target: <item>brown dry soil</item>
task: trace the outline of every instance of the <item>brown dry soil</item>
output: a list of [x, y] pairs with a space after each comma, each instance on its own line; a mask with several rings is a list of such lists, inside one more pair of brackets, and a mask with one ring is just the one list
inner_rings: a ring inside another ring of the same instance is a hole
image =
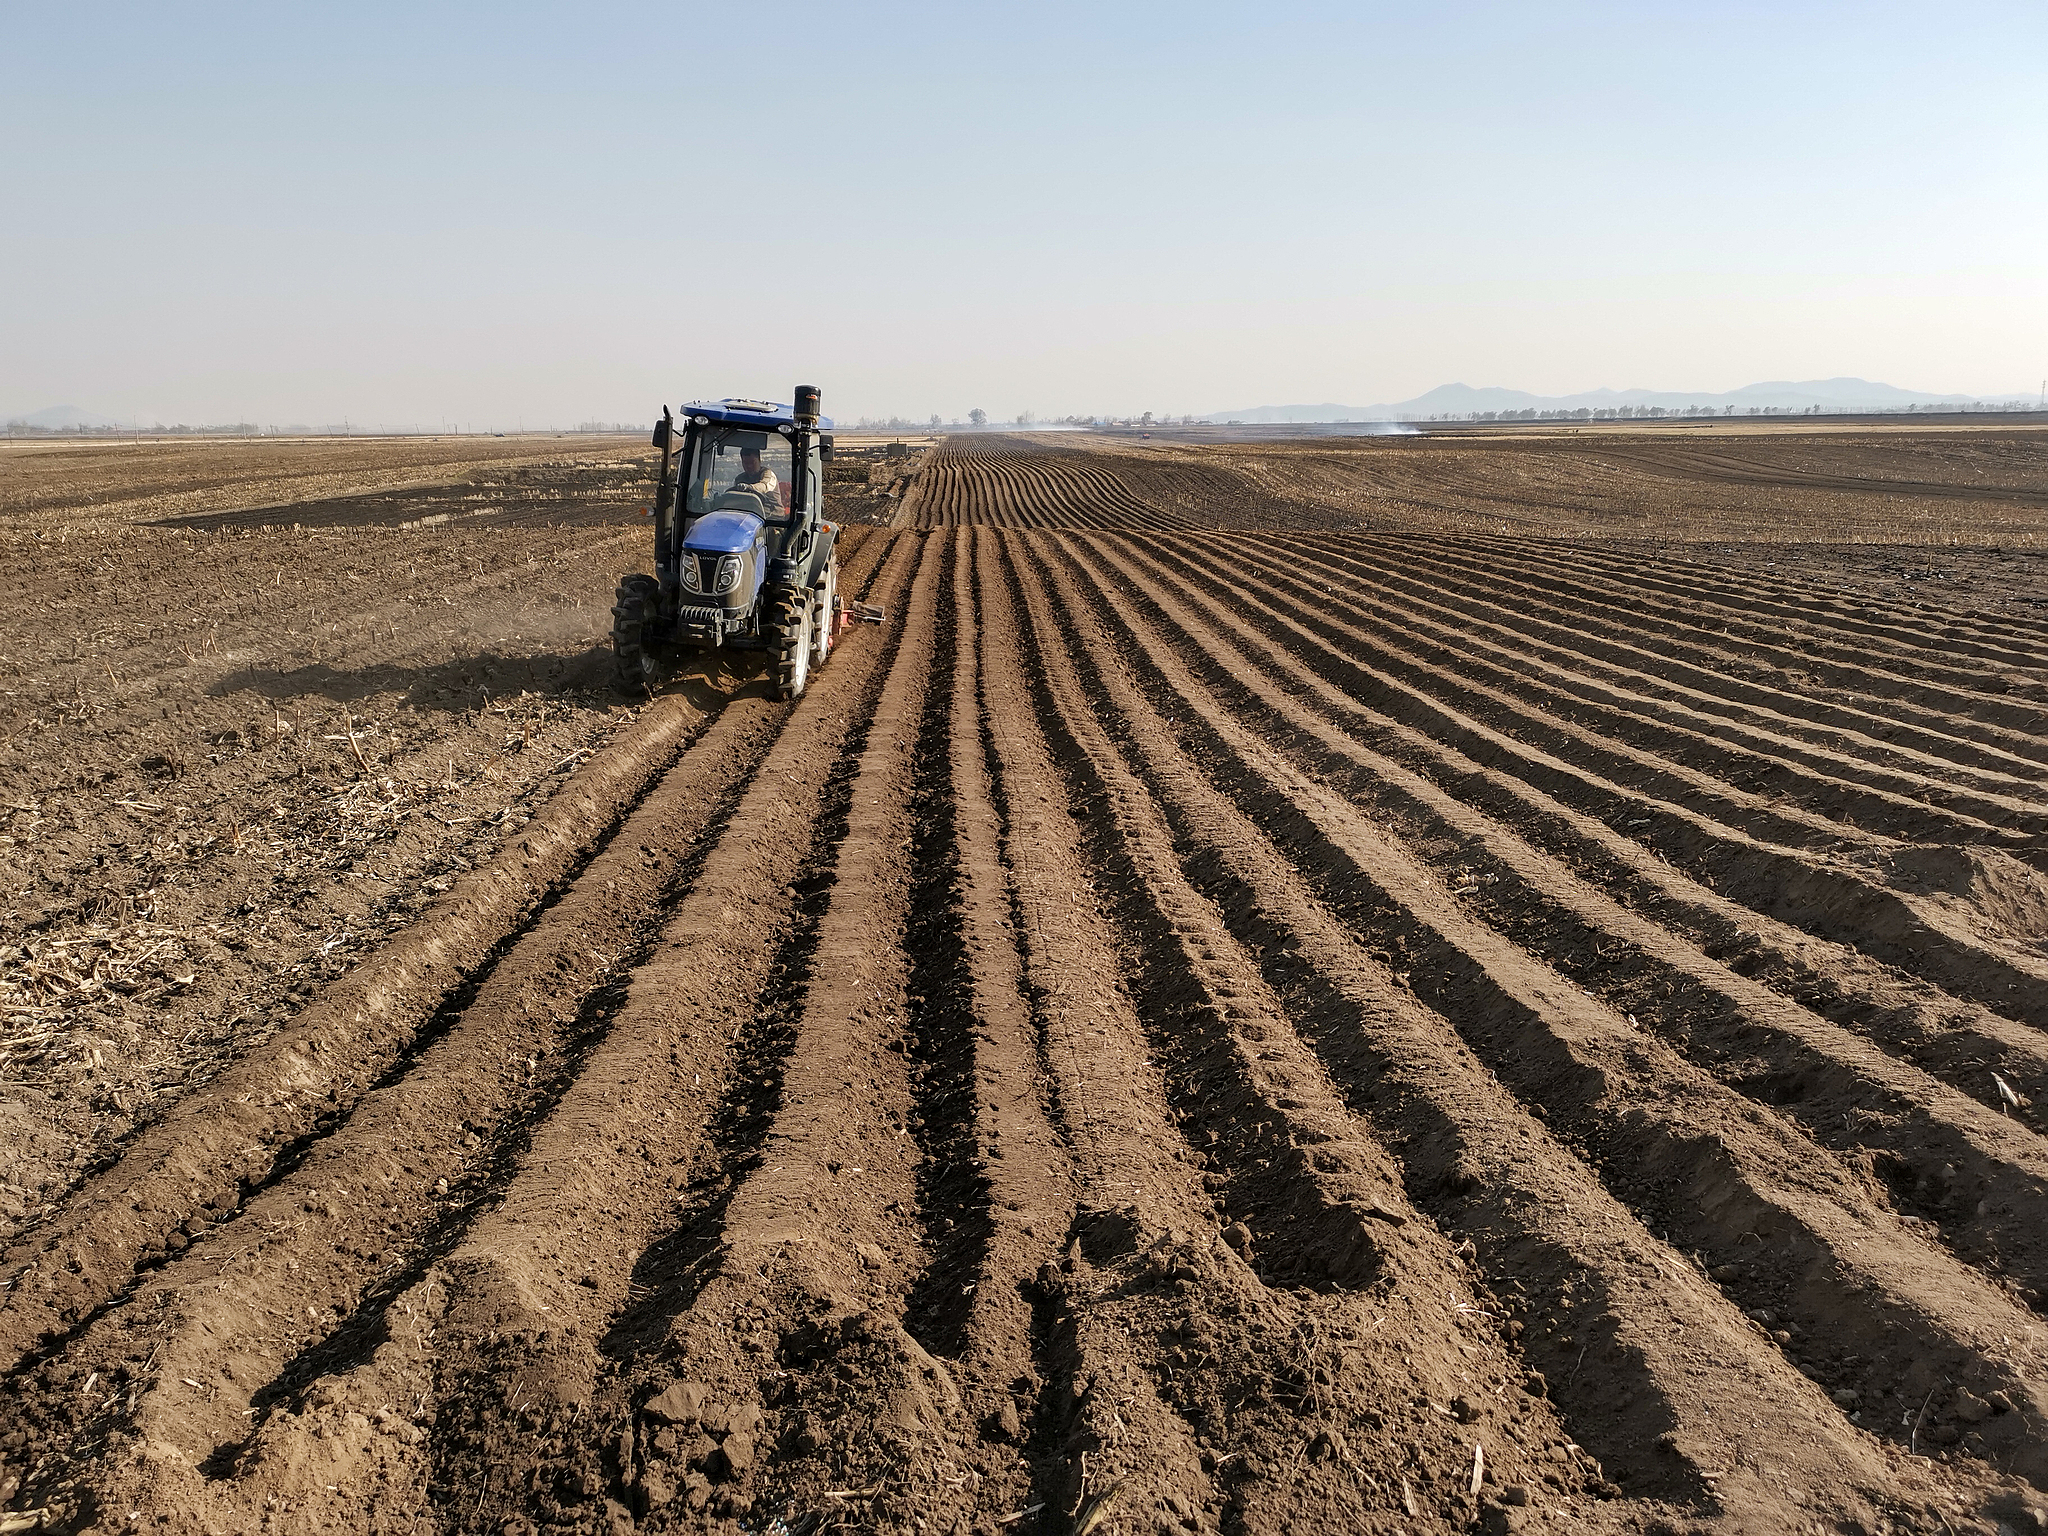
[[[1469, 427], [1438, 435], [1223, 441], [1119, 437], [1093, 446], [1082, 462], [1112, 472], [1150, 506], [1196, 528], [1262, 527], [1281, 517], [1296, 526], [1460, 533], [1763, 543], [1882, 544], [2048, 550], [2048, 424], [1918, 429], [1878, 427], [1762, 427], [1730, 423], [1636, 424], [1620, 432], [1549, 426], [1496, 431]], [[967, 475], [1005, 440], [990, 435], [961, 455]], [[1039, 449], [1058, 454], [1062, 439], [1045, 438]]]
[[[2048, 797], [2048, 645], [2034, 473], [2009, 465], [2005, 498], [1896, 491], [1982, 528], [1953, 544], [1845, 481], [1954, 487], [2005, 438], [1870, 432], [1873, 450], [1776, 437], [1770, 484], [1664, 466], [1615, 493], [1593, 442], [1488, 448], [959, 437], [846, 497], [898, 526], [847, 528], [843, 591], [881, 603], [793, 705], [773, 702], [746, 661], [689, 660], [637, 702], [603, 693], [611, 583], [643, 558], [634, 502], [639, 444], [492, 443], [513, 463], [248, 444], [80, 461], [78, 487], [32, 456], [0, 460], [11, 592], [0, 649], [6, 1249], [0, 1275], [0, 1530], [1177, 1533], [1517, 1531], [1934, 1533], [2048, 1531]], [[424, 528], [386, 503], [448, 505], [522, 469], [521, 492]]]

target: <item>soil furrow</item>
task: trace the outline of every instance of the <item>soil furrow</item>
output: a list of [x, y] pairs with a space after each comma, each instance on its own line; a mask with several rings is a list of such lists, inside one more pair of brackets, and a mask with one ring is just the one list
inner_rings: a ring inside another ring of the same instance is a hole
[[[975, 1186], [975, 1202], [924, 1200], [924, 1209], [961, 1208], [956, 1237], [940, 1233], [929, 1265], [907, 1300], [906, 1325], [925, 1345], [950, 1358], [969, 1418], [980, 1430], [981, 1443], [966, 1458], [977, 1481], [972, 1503], [982, 1513], [1004, 1514], [1031, 1503], [1029, 1465], [1008, 1448], [1026, 1440], [1044, 1378], [1034, 1343], [1037, 1273], [1057, 1258], [1073, 1219], [1070, 1154], [1050, 1116], [1058, 1101], [1041, 1051], [1025, 981], [1019, 913], [1004, 852], [1009, 829], [1008, 794], [989, 729], [985, 619], [976, 554], [987, 535], [968, 533], [954, 572], [953, 613], [963, 631], [953, 651], [946, 751], [955, 849], [944, 899], [951, 909], [945, 973], [933, 977], [960, 1016], [951, 1037], [965, 1057], [948, 1076], [971, 1101], [952, 1121], [954, 1146], [942, 1149], [923, 1131], [927, 1170], [942, 1157], [933, 1185], [941, 1191]], [[969, 1238], [968, 1209], [980, 1214], [980, 1229]], [[913, 900], [913, 927], [925, 899]], [[929, 989], [911, 1003], [935, 1001]], [[912, 956], [928, 952], [913, 940]]]
[[[572, 1078], [593, 1028], [598, 989], [644, 945], [645, 914], [658, 909], [693, 871], [697, 841], [729, 811], [742, 781], [766, 751], [782, 712], [760, 701], [737, 701], [702, 733], [568, 890], [509, 950], [439, 1036], [393, 1081], [368, 1093], [335, 1131], [311, 1143], [284, 1173], [233, 1209], [209, 1212], [212, 1230], [191, 1222], [190, 1249], [139, 1286], [121, 1307], [70, 1343], [68, 1375], [128, 1375], [128, 1391], [104, 1399], [110, 1426], [143, 1439], [157, 1455], [225, 1468], [272, 1403], [290, 1399], [383, 1310], [372, 1298], [389, 1300], [417, 1280], [433, 1257], [453, 1246], [490, 1193], [490, 1174]], [[134, 1369], [145, 1356], [153, 1362], [146, 1379]]]
[[[634, 1268], [689, 1182], [703, 1122], [695, 1108], [717, 1093], [766, 975], [794, 875], [843, 742], [863, 725], [888, 637], [853, 635], [785, 725], [650, 956], [633, 974], [624, 1004], [531, 1138], [493, 1205], [473, 1220], [460, 1245], [392, 1303], [365, 1359], [318, 1382], [290, 1414], [274, 1414], [256, 1433], [226, 1479], [205, 1486], [142, 1440], [100, 1470], [98, 1485], [106, 1503], [157, 1509], [172, 1522], [239, 1521], [272, 1499], [286, 1499], [316, 1526], [323, 1510], [392, 1508], [461, 1507], [497, 1476], [501, 1512], [535, 1495], [542, 1474], [571, 1463], [547, 1492], [581, 1501], [582, 1464], [564, 1435], [589, 1424], [604, 1328], [642, 1276]], [[892, 597], [916, 560], [910, 549], [892, 552], [880, 584]], [[445, 1476], [478, 1479], [457, 1496]]]
[[0, 1207], [1, 1529], [328, 1532], [1294, 1536], [1301, 1532], [2048, 1534], [2048, 629], [2038, 425], [1912, 424], [1432, 422], [1410, 434], [1232, 424], [959, 434], [909, 449], [861, 429], [839, 435], [840, 505], [891, 525], [842, 530], [840, 590], [887, 613], [849, 628], [793, 704], [773, 703], [753, 645], [674, 653], [630, 708], [606, 689], [611, 583], [647, 554], [645, 445], [6, 445], [0, 503], [17, 507], [0, 632]]
[[[1672, 593], [1710, 602], [1746, 624], [1764, 615], [1855, 637], [1860, 651], [1893, 650], [1909, 660], [1924, 661], [1930, 651], [1951, 659], [1958, 654], [1980, 654], [1995, 668], [2048, 665], [2041, 649], [1992, 647], [1980, 653], [1955, 646], [1955, 627], [1946, 609], [1940, 627], [1928, 623], [1926, 615], [1810, 583], [1793, 588], [1728, 580], [1723, 572], [1697, 563], [1665, 560], [1636, 561], [1574, 551], [1574, 560], [1563, 561], [1548, 542], [1531, 541], [1525, 549], [1564, 570], [1612, 579], [1629, 587], [1648, 578]], [[2015, 641], [2028, 639], [2023, 625], [2006, 622]]]
[[[1574, 810], [1516, 777], [1481, 765], [1446, 744], [1380, 716], [1322, 684], [1299, 677], [1285, 653], [1242, 641], [1241, 648], [1278, 678], [1309, 682], [1295, 697], [1333, 726], [1552, 854], [1625, 908], [1643, 915], [1730, 969], [1913, 1062], [1997, 1113], [2009, 1109], [1997, 1085], [2000, 1078], [2029, 1095], [2048, 1088], [2048, 1044], [2033, 1030], [1906, 978], [1848, 947], [1818, 940], [1687, 878], [1603, 821]], [[1235, 612], [1217, 608], [1210, 592], [1155, 564], [1156, 575], [1189, 607], [1240, 634]], [[1366, 799], [1385, 779], [1377, 772], [1367, 781]], [[1477, 885], [1479, 879], [1459, 874], [1454, 884]]]
[[[1423, 1007], [1353, 935], [1385, 930], [1353, 926], [1326, 910], [1299, 868], [1268, 840], [1285, 833], [1261, 805], [1251, 817], [1206, 783], [1173, 746], [1181, 706], [1162, 716], [1127, 687], [1122, 701], [1133, 747], [1149, 760], [1148, 779], [1163, 795], [1191, 872], [1224, 909], [1293, 1018], [1304, 1021], [1350, 1101], [1401, 1154], [1409, 1190], [1452, 1234], [1479, 1245], [1478, 1304], [1516, 1313], [1510, 1328], [1541, 1374], [1531, 1384], [1556, 1396], [1572, 1431], [1634, 1496], [1770, 1509], [1783, 1500], [1782, 1463], [1765, 1473], [1788, 1435], [1817, 1449], [1798, 1477], [1831, 1484], [1850, 1466], [1866, 1497], [1888, 1500], [1890, 1473], [1683, 1256], [1653, 1239], [1583, 1171], [1572, 1153], [1493, 1084], [1443, 1018]], [[1584, 1466], [1566, 1456], [1543, 1479], [1542, 1500], [1559, 1497], [1561, 1477]], [[1582, 1363], [1594, 1343], [1602, 1350], [1598, 1380], [1581, 1386]], [[1106, 634], [1106, 653], [1122, 651], [1123, 635]]]
[[[1853, 945], [1876, 960], [1896, 965], [1959, 996], [2031, 1025], [2048, 1022], [2048, 968], [2024, 948], [1984, 936], [1978, 916], [1865, 878], [1854, 864], [1800, 856], [1797, 843], [1869, 842], [1865, 863], [1911, 869], [1912, 853], [1889, 839], [1860, 839], [1853, 829], [1820, 822], [1786, 848], [1764, 836], [1800, 828], [1799, 813], [1779, 810], [1692, 770], [1656, 766], [1650, 755], [1570, 727], [1546, 728], [1508, 695], [1476, 683], [1457, 689], [1435, 668], [1382, 647], [1372, 632], [1325, 615], [1320, 607], [1269, 589], [1263, 600], [1232, 580], [1227, 569], [1185, 547], [1161, 558], [1231, 596], [1235, 613], [1302, 662], [1343, 706], [1368, 697], [1389, 715], [1604, 820], [1626, 822], [1644, 844], [1704, 883], [1817, 936]], [[1965, 857], [1980, 862], [1992, 856], [1972, 849]]]
[[496, 860], [461, 877], [415, 925], [334, 985], [278, 1038], [244, 1058], [207, 1089], [185, 1099], [130, 1145], [116, 1164], [73, 1195], [63, 1214], [11, 1250], [4, 1263], [10, 1283], [0, 1314], [0, 1348], [9, 1369], [42, 1340], [84, 1320], [126, 1285], [146, 1252], [166, 1249], [172, 1234], [206, 1210], [235, 1206], [294, 1144], [348, 1110], [419, 1041], [421, 1032], [456, 989], [481, 971], [584, 865], [668, 766], [703, 717], [681, 698], [655, 703], [625, 737], [578, 772]]
[[[1382, 583], [1370, 593], [1313, 586], [1277, 569], [1261, 554], [1239, 552], [1238, 568], [1263, 579], [1274, 589], [1319, 596], [1330, 611], [1370, 625], [1392, 644], [1433, 662], [1449, 676], [1477, 680], [1521, 700], [1526, 708], [1608, 740], [1627, 740], [1664, 761], [1717, 778], [1736, 789], [1807, 807], [1832, 824], [1867, 825], [1902, 838], [1987, 843], [2028, 856], [2037, 846], [2048, 815], [2032, 800], [1961, 790], [1919, 774], [1903, 775], [1836, 754], [1814, 751], [1749, 722], [1699, 716], [1685, 700], [1669, 704], [1642, 695], [1626, 677], [1620, 686], [1602, 680], [1585, 657], [1577, 658], [1577, 668], [1559, 667], [1531, 644], [1527, 652], [1500, 644], [1472, 622], [1445, 623], [1422, 611], [1440, 605], [1388, 597], [1386, 589], [1411, 583]], [[1524, 632], [1543, 628], [1524, 621]]]
[[[1269, 727], [1329, 783], [1343, 787], [1359, 807], [1400, 837], [1499, 932], [1551, 963], [1621, 1015], [1670, 1040], [1680, 1052], [1802, 1125], [1818, 1142], [1873, 1157], [1898, 1182], [1923, 1188], [1922, 1203], [1961, 1255], [2032, 1294], [2048, 1283], [2035, 1233], [2048, 1221], [2048, 1153], [2038, 1136], [1872, 1047], [1718, 962], [1579, 881], [1576, 875], [1417, 775], [1327, 733], [1300, 735], [1304, 713], [1282, 710]], [[1170, 619], [1198, 644], [1214, 648], [1214, 636], [1184, 611]], [[1238, 718], [1260, 714], [1257, 698], [1239, 700]]]
[[[1871, 733], [1889, 722], [1866, 713], [1853, 731], [1816, 728], [1816, 706], [1796, 694], [1734, 682], [1713, 670], [1608, 637], [1580, 611], [1555, 610], [1520, 597], [1511, 605], [1503, 601], [1508, 583], [1447, 580], [1445, 566], [1404, 551], [1403, 568], [1432, 572], [1432, 581], [1421, 583], [1378, 560], [1324, 547], [1314, 551], [1326, 564], [1365, 577], [1377, 592], [1396, 591], [1407, 595], [1406, 611], [1448, 613], [1460, 634], [1505, 640], [1503, 654], [1524, 653], [1553, 677], [1570, 676], [1582, 696], [1619, 700], [1637, 714], [1660, 705], [1677, 720], [1692, 719], [1733, 743], [1779, 756], [1824, 774], [1832, 773], [1907, 795], [1941, 792], [1945, 806], [1997, 825], [2024, 826], [2026, 816], [2040, 814], [2038, 769], [2015, 757], [1986, 768], [1900, 747]], [[1588, 692], [1587, 673], [1614, 684]]]
[[[1451, 574], [1455, 590], [1513, 597], [1515, 602], [1561, 618], [1617, 650], [1677, 665], [1687, 679], [1730, 700], [1766, 709], [1788, 722], [1783, 728], [1812, 730], [1818, 740], [1846, 734], [1861, 750], [1910, 754], [2039, 783], [2043, 775], [2042, 744], [2021, 738], [2002, 748], [1981, 738], [1955, 734], [1952, 715], [1892, 700], [1884, 711], [1816, 695], [1807, 677], [1808, 654], [1794, 643], [1740, 645], [1710, 630], [1704, 613], [1689, 622], [1671, 616], [1688, 610], [1625, 603], [1619, 594], [1588, 586], [1535, 580], [1510, 560], [1483, 560], [1466, 551], [1428, 550], [1409, 540], [1398, 548], [1357, 541], [1378, 560], [1398, 559], [1406, 569], [1424, 568]], [[1865, 678], [1842, 668], [1830, 679], [1853, 700]], [[1304, 547], [1352, 547], [1353, 540], [1310, 541]], [[1787, 630], [1780, 640], [1796, 641], [1797, 633]]]
[[[1214, 1294], [1248, 1271], [1215, 1237], [1214, 1209], [1190, 1164], [1192, 1153], [1174, 1125], [1127, 985], [1125, 961], [1092, 873], [1094, 862], [1068, 793], [1059, 721], [1042, 669], [1017, 643], [1034, 625], [1024, 593], [998, 542], [1012, 535], [990, 535], [977, 543], [989, 740], [1001, 792], [1014, 924], [1049, 1105], [1071, 1155], [1073, 1190], [1066, 1226], [1049, 1234], [1065, 1256], [1041, 1268], [1033, 1288], [1035, 1369], [1017, 1384], [1032, 1396], [1018, 1423], [1032, 1477], [1031, 1504], [1047, 1512], [1036, 1529], [1056, 1532], [1092, 1499], [1115, 1498], [1119, 1509], [1172, 1511], [1195, 1531], [1214, 1532], [1223, 1519], [1227, 1489], [1216, 1482], [1230, 1428], [1213, 1385], [1198, 1401], [1177, 1379], [1191, 1360], [1204, 1375]], [[1166, 1262], [1198, 1276], [1199, 1300], [1180, 1306], [1150, 1293], [1160, 1274], [1150, 1255], [1161, 1244]]]
[[[1316, 855], [1327, 901], [1344, 889], [1340, 915], [1377, 930], [1408, 971], [1410, 989], [1451, 1018], [1491, 1070], [1572, 1132], [1619, 1194], [1648, 1205], [1687, 1246], [1734, 1255], [1740, 1232], [1776, 1230], [1786, 1244], [1783, 1264], [1765, 1283], [1789, 1293], [1773, 1298], [1802, 1328], [1856, 1350], [1873, 1368], [1853, 1390], [1870, 1390], [1896, 1372], [1940, 1358], [1948, 1371], [1981, 1371], [2030, 1402], [2039, 1367], [2028, 1344], [1985, 1353], [1981, 1340], [2002, 1335], [2024, 1341], [2033, 1330], [2010, 1300], [1917, 1239], [1808, 1140], [1761, 1112], [1736, 1108], [1730, 1092], [1548, 968], [1474, 921], [1418, 859], [1324, 783], [1311, 779], [1236, 722], [1235, 717], [1141, 635], [1125, 642], [1152, 656], [1190, 716], [1183, 734], [1207, 738], [1238, 779], [1240, 804], [1268, 821], [1287, 806], [1317, 827]], [[1104, 584], [1104, 603], [1134, 623], [1123, 598]]]
[[[1074, 594], [1058, 571], [1051, 578], [1066, 616], [1040, 632], [1043, 650], [1075, 670], [1062, 686], [1089, 701], [1065, 718], [1110, 809], [1106, 875], [1120, 929], [1144, 946], [1134, 989], [1183, 1134], [1193, 1136], [1230, 1243], [1265, 1285], [1266, 1332], [1301, 1350], [1307, 1369], [1267, 1344], [1257, 1364], [1280, 1389], [1232, 1414], [1233, 1445], [1250, 1444], [1267, 1473], [1234, 1488], [1233, 1516], [1248, 1529], [1267, 1525], [1275, 1499], [1293, 1506], [1292, 1519], [1353, 1522], [1402, 1509], [1396, 1479], [1357, 1478], [1330, 1464], [1356, 1457], [1381, 1467], [1411, 1464], [1422, 1502], [1445, 1524], [1464, 1524], [1482, 1507], [1453, 1490], [1476, 1438], [1486, 1445], [1496, 1485], [1530, 1487], [1548, 1470], [1564, 1499], [1588, 1499], [1587, 1463], [1551, 1457], [1570, 1443], [1543, 1401], [1523, 1390], [1529, 1374], [1473, 1297], [1469, 1274], [1446, 1240], [1407, 1204], [1397, 1167], [1370, 1128], [1355, 1119], [1221, 915], [1188, 881], [1163, 814], [1126, 759], [1148, 756], [1157, 737], [1141, 701], [1090, 656], [1108, 655], [1074, 619]], [[1455, 1369], [1444, 1345], [1459, 1340]]]
[[[1646, 602], [1655, 594], [1678, 602], [1720, 627], [1715, 633], [1730, 640], [1781, 644], [1785, 630], [1770, 618], [1794, 625], [1805, 669], [1841, 686], [1898, 696], [1952, 714], [1951, 729], [1959, 729], [1962, 722], [1976, 722], [2037, 738], [2043, 735], [2040, 702], [2000, 697], [2006, 690], [1997, 673], [1960, 668], [1926, 657], [1928, 647], [1884, 648], [1832, 638], [1824, 607], [1787, 608], [1761, 617], [1753, 608], [1712, 602], [1690, 581], [1657, 581], [1629, 566], [1616, 575], [1630, 596]], [[1571, 577], [1584, 575], [1578, 561], [1546, 555], [1529, 546], [1517, 546], [1517, 555]]]
[[[903, 1296], [926, 1261], [927, 1236], [918, 1202], [922, 1149], [909, 1132], [916, 1102], [908, 1053], [909, 975], [902, 939], [916, 880], [912, 790], [933, 667], [934, 632], [948, 592], [946, 538], [926, 540], [896, 649], [851, 781], [845, 832], [833, 852], [834, 880], [818, 928], [776, 1109], [758, 1157], [737, 1181], [704, 1277], [657, 1345], [639, 1350], [621, 1385], [633, 1396], [665, 1389], [667, 1378], [687, 1378], [719, 1401], [773, 1412], [795, 1394], [825, 1410], [893, 1392], [923, 1394], [922, 1435], [902, 1452], [950, 1457], [959, 1395], [949, 1373], [902, 1329]], [[876, 1443], [842, 1431], [812, 1450], [778, 1443], [779, 1415], [761, 1428], [758, 1469], [732, 1445], [730, 1419], [718, 1508], [728, 1514], [822, 1506], [836, 1478], [924, 1482], [914, 1467], [876, 1460]], [[801, 1365], [822, 1336], [868, 1346], [889, 1362], [882, 1379], [835, 1389], [830, 1376], [808, 1381]], [[621, 1470], [634, 1486], [665, 1478], [684, 1487], [717, 1467], [655, 1447]], [[795, 1382], [773, 1381], [773, 1400], [762, 1404], [761, 1363], [750, 1358], [762, 1344]], [[734, 1335], [742, 1319], [754, 1335], [752, 1350]]]

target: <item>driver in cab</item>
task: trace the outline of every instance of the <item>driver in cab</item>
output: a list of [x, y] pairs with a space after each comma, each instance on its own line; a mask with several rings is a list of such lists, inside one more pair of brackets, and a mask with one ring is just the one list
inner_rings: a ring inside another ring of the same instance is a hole
[[779, 501], [778, 478], [773, 469], [764, 465], [759, 445], [747, 445], [740, 448], [741, 468], [729, 489], [750, 491], [762, 497], [765, 504], [772, 508]]

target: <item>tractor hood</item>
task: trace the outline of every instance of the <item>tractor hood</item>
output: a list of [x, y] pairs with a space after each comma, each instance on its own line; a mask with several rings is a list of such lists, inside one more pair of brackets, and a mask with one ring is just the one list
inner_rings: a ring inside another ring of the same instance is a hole
[[760, 517], [728, 509], [709, 513], [697, 519], [686, 531], [684, 549], [694, 552], [725, 554], [743, 553], [753, 548], [762, 533], [764, 525]]

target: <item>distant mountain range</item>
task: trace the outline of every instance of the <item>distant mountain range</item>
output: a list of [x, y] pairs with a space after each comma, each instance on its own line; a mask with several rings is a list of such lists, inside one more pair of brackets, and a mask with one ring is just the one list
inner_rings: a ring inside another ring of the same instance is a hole
[[1829, 412], [1996, 403], [2026, 398], [2020, 394], [1975, 396], [1927, 394], [1854, 377], [1800, 382], [1778, 381], [1758, 383], [1728, 392], [1681, 392], [1641, 389], [1597, 390], [1566, 396], [1544, 396], [1498, 387], [1475, 388], [1461, 383], [1447, 384], [1407, 401], [1367, 406], [1334, 404], [1265, 406], [1208, 413], [1206, 419], [1217, 422], [1274, 423], [1393, 420], [1533, 409], [1543, 411], [1661, 406], [1667, 409], [1805, 409], [1817, 405]]
[[13, 424], [54, 430], [69, 427], [86, 427], [103, 428], [118, 425], [114, 420], [68, 405], [50, 407], [30, 413], [10, 414], [0, 420], [0, 425]]

